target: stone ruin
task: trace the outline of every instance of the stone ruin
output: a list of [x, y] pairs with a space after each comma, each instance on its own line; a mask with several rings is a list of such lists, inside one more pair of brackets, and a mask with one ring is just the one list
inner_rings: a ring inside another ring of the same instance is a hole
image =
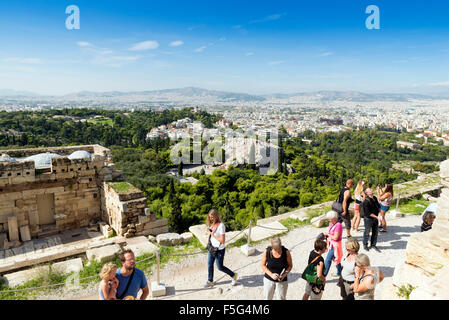
[[[114, 167], [110, 150], [99, 145], [84, 145], [71, 147], [4, 150], [0, 158], [0, 251], [19, 246], [24, 242], [53, 235], [67, 230], [85, 227], [99, 227], [105, 236], [111, 236], [115, 230], [116, 235], [127, 237], [154, 235], [168, 232], [167, 219], [157, 220], [147, 207], [147, 202], [141, 190], [123, 181], [122, 173]], [[127, 184], [127, 191], [115, 188], [117, 183]]]
[[436, 220], [435, 220], [431, 230], [411, 235], [408, 242], [406, 250], [406, 258], [404, 262], [396, 266], [393, 278], [393, 285], [397, 291], [402, 286], [406, 287], [410, 285], [414, 287], [409, 296], [410, 300], [424, 300], [449, 299], [449, 195], [449, 159], [440, 164], [440, 174], [442, 181], [443, 188], [437, 202]]

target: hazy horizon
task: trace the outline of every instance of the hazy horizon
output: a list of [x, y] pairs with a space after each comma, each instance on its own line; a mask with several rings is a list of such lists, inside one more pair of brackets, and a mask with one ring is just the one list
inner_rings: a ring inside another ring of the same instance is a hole
[[[307, 94], [317, 93], [321, 92], [356, 93], [379, 95], [385, 94], [386, 95], [408, 95], [406, 94], [415, 95], [419, 95], [433, 97], [449, 97], [449, 92], [444, 92], [432, 94], [409, 92], [399, 92], [373, 91], [345, 90], [317, 90], [303, 91], [299, 90], [292, 92], [280, 92], [258, 93], [252, 93], [240, 91], [231, 91], [216, 89], [203, 88], [191, 86], [188, 87], [176, 88], [153, 89], [141, 90], [119, 90], [97, 91], [85, 89], [86, 90], [75, 91], [58, 94], [43, 94], [31, 91], [6, 88], [0, 88], [0, 96], [26, 96], [28, 95], [34, 97], [59, 97], [83, 93], [96, 93], [100, 94], [117, 92], [126, 94], [146, 92], [169, 91], [182, 90], [191, 88], [200, 90], [239, 94], [245, 94], [253, 96], [259, 96], [284, 95]], [[8, 91], [8, 95], [4, 93]]]

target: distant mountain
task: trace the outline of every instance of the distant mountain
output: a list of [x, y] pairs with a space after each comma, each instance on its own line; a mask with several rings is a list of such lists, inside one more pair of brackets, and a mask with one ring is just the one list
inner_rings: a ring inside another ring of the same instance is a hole
[[12, 97], [25, 97], [40, 96], [37, 94], [32, 92], [26, 91], [19, 91], [11, 89], [0, 89], [0, 96], [5, 97], [11, 96]]
[[59, 98], [72, 99], [87, 99], [116, 98], [116, 99], [123, 100], [169, 102], [181, 102], [202, 101], [215, 102], [256, 101], [265, 101], [264, 97], [242, 93], [238, 93], [210, 90], [193, 87], [186, 87], [186, 88], [146, 91], [124, 92], [119, 91], [103, 92], [96, 92], [84, 91], [70, 94], [59, 97]]
[[411, 99], [421, 99], [426, 100], [431, 99], [435, 99], [436, 97], [426, 95], [416, 94], [406, 94], [384, 93], [372, 94], [355, 91], [318, 91], [314, 92], [302, 92], [290, 94], [276, 94], [263, 96], [269, 99], [289, 99], [301, 97], [302, 98], [308, 98], [313, 100], [324, 101], [357, 101], [361, 102], [376, 101], [407, 101]]
[[17, 91], [8, 89], [0, 90], [0, 97], [11, 97], [20, 98], [27, 100], [57, 102], [98, 103], [171, 103], [179, 104], [200, 103], [221, 103], [244, 102], [259, 102], [277, 100], [276, 102], [314, 102], [347, 101], [361, 102], [382, 101], [408, 101], [412, 99], [425, 100], [440, 99], [446, 99], [449, 97], [444, 95], [434, 96], [420, 94], [398, 93], [366, 93], [355, 91], [326, 91], [304, 92], [285, 94], [251, 95], [252, 94], [230, 92], [204, 89], [195, 87], [180, 88], [159, 90], [137, 91], [128, 92], [118, 91], [101, 92], [81, 91], [59, 96], [40, 96], [34, 93], [25, 91]]

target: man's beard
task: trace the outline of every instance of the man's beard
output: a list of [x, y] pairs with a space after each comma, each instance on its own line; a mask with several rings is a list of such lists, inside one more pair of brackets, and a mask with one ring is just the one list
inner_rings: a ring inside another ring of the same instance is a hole
[[125, 268], [127, 271], [131, 271], [136, 267], [134, 266], [129, 266], [131, 267], [125, 266]]

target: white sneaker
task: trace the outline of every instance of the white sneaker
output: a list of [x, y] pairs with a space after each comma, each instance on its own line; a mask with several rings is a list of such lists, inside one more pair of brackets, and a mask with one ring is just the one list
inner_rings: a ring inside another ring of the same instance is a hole
[[204, 286], [204, 288], [208, 288], [213, 286], [215, 284], [213, 282], [209, 281], [207, 281]]
[[234, 286], [237, 284], [238, 277], [238, 273], [235, 273], [234, 277], [232, 278], [231, 285]]

